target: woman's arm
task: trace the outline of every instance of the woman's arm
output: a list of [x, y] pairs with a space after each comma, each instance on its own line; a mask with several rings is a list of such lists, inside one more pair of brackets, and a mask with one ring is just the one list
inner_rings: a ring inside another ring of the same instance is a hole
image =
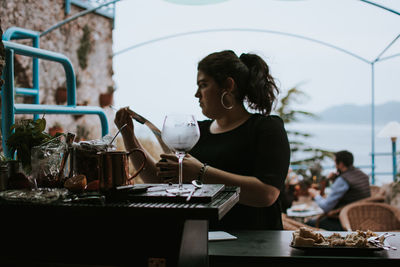
[[[209, 166], [208, 167], [202, 177], [203, 183], [210, 184], [224, 184], [228, 186], [239, 186], [241, 189], [239, 202], [248, 206], [261, 207], [266, 207], [272, 205], [278, 198], [280, 191], [275, 187], [264, 183], [255, 177], [239, 175], [228, 172]], [[161, 158], [167, 159], [169, 162], [158, 162], [156, 166], [163, 169], [163, 171], [158, 171], [157, 175], [162, 178], [173, 177], [177, 177], [177, 167], [178, 165], [176, 156], [172, 154], [161, 154]], [[189, 155], [184, 158], [183, 165], [183, 170], [184, 182], [189, 182], [197, 177], [203, 164], [195, 158]]]
[[224, 184], [228, 186], [239, 186], [241, 191], [240, 192], [240, 198], [239, 203], [255, 207], [267, 207], [272, 205], [277, 199], [280, 193], [280, 190], [273, 186], [265, 184], [256, 177], [248, 176], [237, 175], [232, 173], [226, 172], [216, 168], [208, 167], [206, 172], [203, 177], [203, 183]]
[[[157, 171], [156, 162], [152, 156], [148, 153], [140, 143], [136, 137], [134, 133], [134, 128], [133, 124], [132, 119], [127, 108], [121, 108], [116, 114], [115, 123], [119, 129], [126, 124], [126, 126], [122, 128], [121, 132], [126, 150], [129, 151], [133, 149], [141, 149], [145, 153], [146, 157], [146, 163], [144, 169], [140, 172], [140, 176], [145, 183], [159, 183], [162, 181], [156, 175]], [[137, 153], [133, 153], [129, 156], [134, 166], [137, 170], [140, 167], [143, 161], [143, 158], [137, 156]]]

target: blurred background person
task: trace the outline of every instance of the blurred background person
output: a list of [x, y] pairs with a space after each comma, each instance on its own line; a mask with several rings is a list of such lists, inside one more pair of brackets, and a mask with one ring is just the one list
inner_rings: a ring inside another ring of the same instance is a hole
[[[371, 196], [370, 191], [369, 176], [359, 169], [353, 166], [354, 160], [353, 154], [348, 151], [339, 151], [334, 154], [335, 165], [338, 172], [331, 172], [327, 177], [330, 180], [334, 180], [331, 186], [329, 195], [325, 198], [321, 196], [320, 191], [312, 187], [308, 189], [308, 192], [325, 214], [334, 209], [344, 206], [348, 204]], [[324, 217], [320, 222], [318, 227], [328, 230], [338, 231], [343, 230], [338, 218]], [[307, 222], [308, 225], [315, 227], [316, 219], [312, 219]]]

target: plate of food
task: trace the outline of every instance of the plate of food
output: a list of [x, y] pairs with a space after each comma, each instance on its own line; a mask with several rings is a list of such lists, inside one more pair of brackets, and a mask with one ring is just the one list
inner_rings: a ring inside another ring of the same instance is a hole
[[292, 205], [291, 211], [296, 212], [306, 212], [310, 210], [309, 206], [305, 204], [301, 204], [293, 206]]
[[335, 233], [330, 232], [326, 236], [319, 232], [314, 231], [306, 227], [302, 227], [293, 232], [293, 236], [290, 245], [291, 247], [307, 251], [345, 251], [353, 251], [357, 250], [364, 251], [377, 251], [385, 249], [387, 247], [384, 238], [380, 238], [378, 242], [371, 242], [372, 239], [379, 238], [377, 234], [371, 231], [359, 231], [348, 233], [350, 232]]

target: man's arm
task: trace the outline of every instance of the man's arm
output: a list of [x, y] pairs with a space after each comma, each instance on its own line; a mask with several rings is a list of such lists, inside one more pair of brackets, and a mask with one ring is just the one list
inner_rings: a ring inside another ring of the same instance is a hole
[[314, 197], [314, 199], [321, 209], [326, 213], [333, 209], [337, 204], [339, 201], [349, 189], [349, 185], [342, 177], [338, 177], [332, 185], [332, 189], [330, 194], [329, 194], [327, 198], [324, 198], [320, 195], [319, 194]]

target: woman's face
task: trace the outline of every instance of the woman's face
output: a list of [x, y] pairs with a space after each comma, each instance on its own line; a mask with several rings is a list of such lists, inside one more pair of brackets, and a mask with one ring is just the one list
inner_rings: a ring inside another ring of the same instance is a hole
[[224, 111], [220, 101], [222, 89], [218, 85], [213, 78], [207, 75], [200, 71], [198, 71], [197, 77], [197, 81], [198, 89], [196, 92], [195, 97], [199, 99], [200, 106], [202, 109], [202, 113], [209, 118], [214, 119], [220, 116], [223, 111]]

